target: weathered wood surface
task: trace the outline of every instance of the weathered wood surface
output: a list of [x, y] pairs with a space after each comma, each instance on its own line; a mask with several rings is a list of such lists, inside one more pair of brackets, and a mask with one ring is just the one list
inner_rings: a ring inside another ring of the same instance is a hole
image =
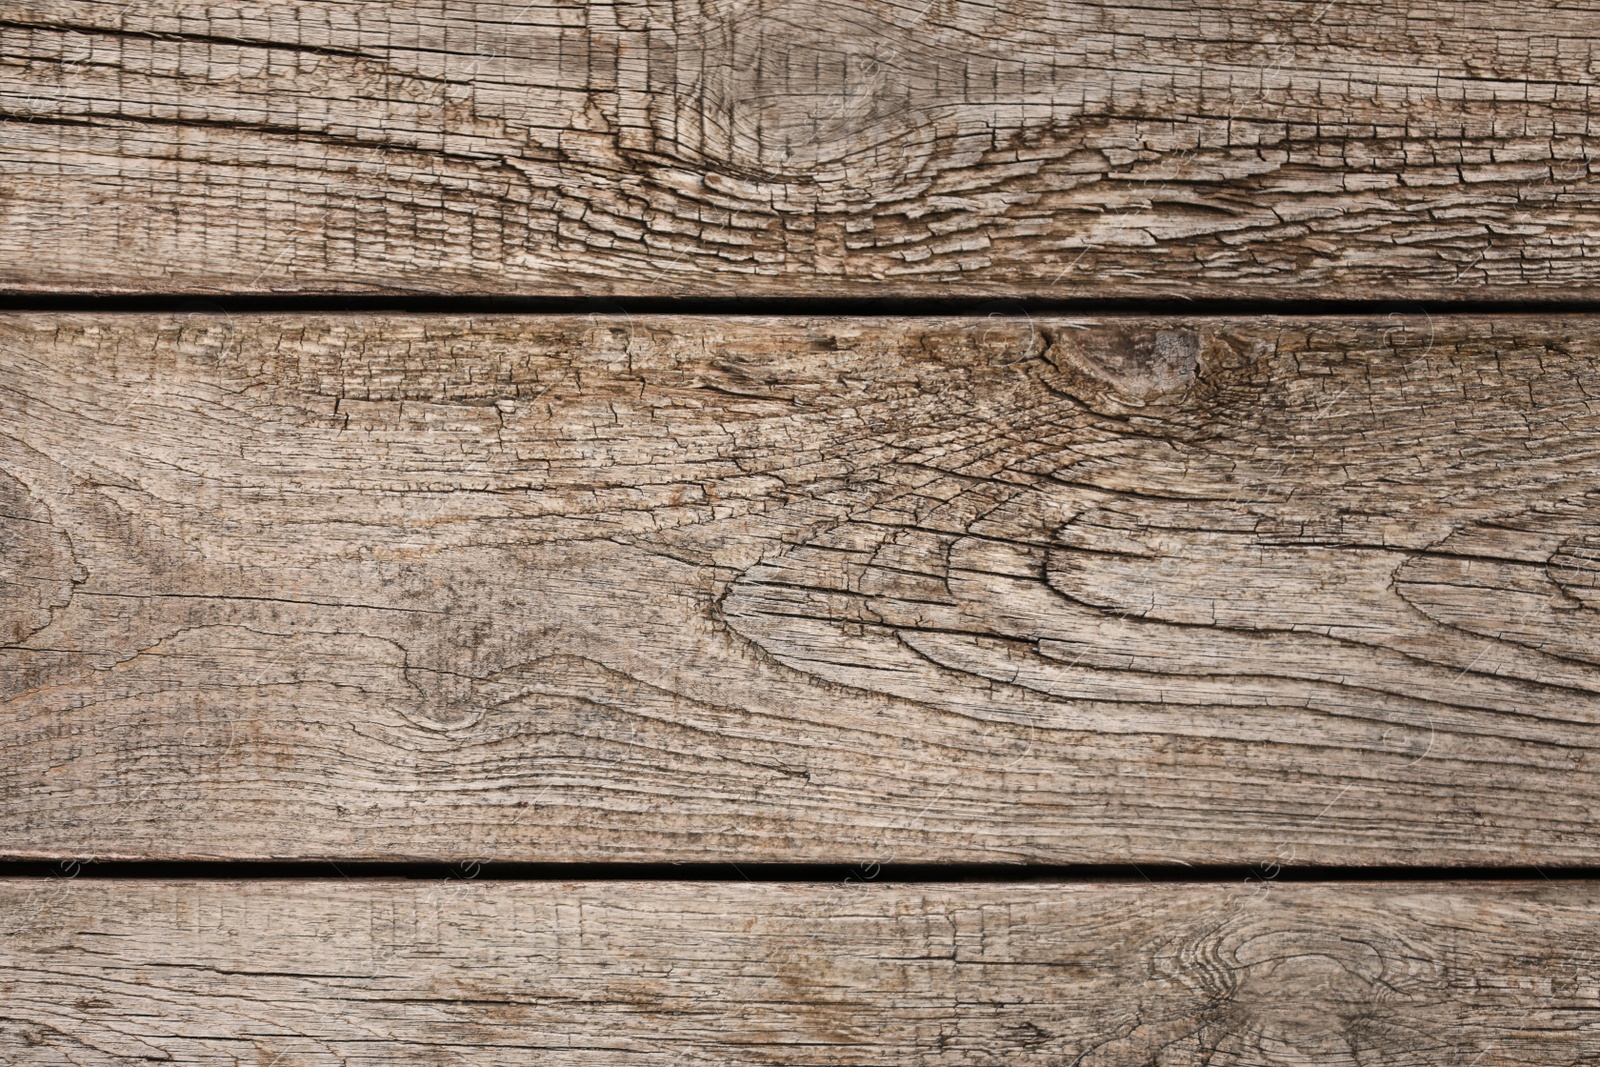
[[38, 1067], [144, 1062], [335, 1067], [387, 1064], [827, 1064], [1240, 1067], [1500, 1067], [1600, 1062], [1600, 894], [1592, 884], [1317, 885], [835, 886], [727, 883], [171, 883], [44, 880], [0, 882], [0, 1060]]
[[1600, 863], [1600, 591], [1600, 318], [889, 320], [9, 315], [0, 319], [0, 642], [0, 852], [22, 856], [901, 861]]
[[389, 291], [650, 294], [1120, 296], [1506, 297], [1600, 293], [1593, 89], [1600, 9], [1593, 1], [1224, 0], [829, 3], [813, 0], [490, 3], [273, 2], [244, 5], [8, 0], [0, 20], [0, 288], [16, 291]]

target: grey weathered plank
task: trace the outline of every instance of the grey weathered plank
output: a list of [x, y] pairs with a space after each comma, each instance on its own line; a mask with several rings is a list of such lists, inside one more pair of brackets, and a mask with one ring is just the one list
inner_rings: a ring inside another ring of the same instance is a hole
[[826, 4], [817, 0], [494, 3], [270, 2], [240, 6], [9, 0], [0, 14], [0, 284], [13, 291], [145, 290], [860, 295], [1465, 297], [1600, 293], [1593, 84], [1600, 10], [1592, 0], [1385, 3], [1378, 0], [1114, 0]]
[[1600, 1054], [1600, 897], [1593, 884], [917, 886], [651, 883], [143, 882], [0, 881], [0, 1059], [37, 1067], [143, 1062], [334, 1067], [387, 1064], [827, 1064], [1250, 1067], [1467, 1067], [1593, 1063]]
[[1587, 863], [1599, 862], [1600, 346], [1597, 317], [1009, 320], [39, 316], [0, 317], [0, 701], [0, 854], [38, 856], [720, 860]]

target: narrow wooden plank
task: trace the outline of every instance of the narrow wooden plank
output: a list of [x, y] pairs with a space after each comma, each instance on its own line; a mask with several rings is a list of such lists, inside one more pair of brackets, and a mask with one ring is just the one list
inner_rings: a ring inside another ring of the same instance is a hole
[[0, 522], [7, 563], [0, 606], [0, 853], [15, 856], [1082, 862], [1598, 863], [1600, 359], [1596, 317], [961, 320], [15, 316], [0, 317]]
[[1593, 1063], [1600, 1051], [1600, 895], [1592, 884], [847, 886], [722, 883], [43, 882], [0, 882], [0, 1058], [39, 1067], [141, 1062], [339, 1067], [402, 1063], [699, 1064], [1126, 1065], [1462, 1067]]
[[170, 291], [883, 295], [1459, 297], [1595, 296], [1600, 272], [1593, 87], [1600, 8], [1594, 0], [1381, 3], [1374, 0], [1040, 0], [826, 3], [821, 0], [680, 0], [447, 3], [278, 0], [245, 5], [9, 0], [0, 28], [0, 288], [16, 291]]

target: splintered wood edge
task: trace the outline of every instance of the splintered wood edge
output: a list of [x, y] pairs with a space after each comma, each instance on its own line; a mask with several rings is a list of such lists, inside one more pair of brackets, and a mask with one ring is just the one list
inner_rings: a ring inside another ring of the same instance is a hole
[[900, 5], [874, 0], [846, 7], [809, 0], [684, 0], [479, 9], [292, 0], [246, 9], [161, 1], [132, 8], [73, 0], [13, 0], [0, 27], [7, 48], [0, 66], [0, 291], [23, 292], [351, 292], [675, 296], [1250, 297], [1499, 299], [1600, 294], [1600, 204], [1589, 164], [1600, 151], [1593, 128], [1594, 6], [1566, 1], [1379, 4], [1042, 2]]
[[1365, 1066], [1583, 1063], [1600, 1054], [1600, 889], [1585, 883], [906, 886], [859, 884], [149, 881], [0, 879], [0, 1056], [28, 1063], [370, 1063], [462, 1058], [485, 1066], [525, 1064], [531, 1049], [553, 1064], [757, 1062], [1125, 1066], [1137, 1063], [1359, 1063]]

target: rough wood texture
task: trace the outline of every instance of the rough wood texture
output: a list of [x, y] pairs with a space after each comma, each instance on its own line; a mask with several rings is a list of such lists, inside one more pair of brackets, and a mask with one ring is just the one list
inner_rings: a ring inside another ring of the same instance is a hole
[[152, 317], [0, 317], [0, 642], [0, 850], [11, 856], [1092, 861], [1600, 863], [1600, 651], [1600, 318], [819, 320], [717, 318]]
[[1591, 0], [1460, 3], [1432, 0], [1005, 1], [832, 4], [811, 0], [496, 3], [270, 2], [244, 5], [9, 0], [0, 19], [0, 287], [13, 290], [400, 291], [527, 293], [1172, 296], [1459, 297], [1600, 294], [1593, 87], [1600, 8]]
[[1600, 893], [1591, 885], [1277, 886], [809, 886], [772, 884], [158, 883], [0, 882], [0, 1060], [38, 1067], [144, 1062], [335, 1067], [400, 1064], [859, 1064], [1075, 1067], [1448, 1067], [1600, 1063]]

